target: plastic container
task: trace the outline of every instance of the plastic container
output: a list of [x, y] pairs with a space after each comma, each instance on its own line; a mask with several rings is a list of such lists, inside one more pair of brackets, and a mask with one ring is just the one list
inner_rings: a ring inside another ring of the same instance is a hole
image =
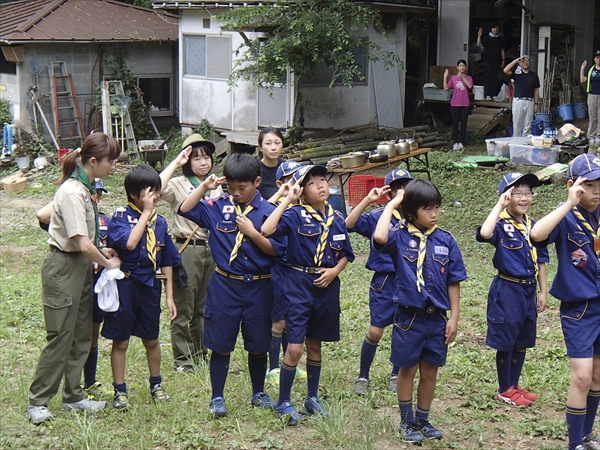
[[28, 169], [30, 166], [31, 162], [29, 156], [21, 156], [23, 157], [19, 157], [16, 159], [16, 163], [19, 169]]
[[[357, 206], [368, 194], [373, 187], [383, 187], [385, 183], [385, 178], [381, 177], [377, 177], [370, 175], [352, 175], [348, 180], [348, 203], [353, 207]], [[388, 199], [383, 198], [374, 203], [378, 204], [385, 203]]]
[[339, 189], [331, 188], [329, 188], [329, 196], [328, 200], [329, 204], [334, 208], [332, 209], [339, 211], [343, 214], [345, 210], [343, 206], [343, 202], [341, 192]]
[[544, 127], [544, 123], [543, 121], [538, 119], [534, 119], [532, 122], [531, 127], [531, 134], [535, 136], [541, 136], [543, 133]]
[[536, 114], [535, 115], [535, 119], [541, 120], [543, 123], [543, 128], [551, 127], [552, 125], [551, 123], [552, 117], [550, 113], [538, 113]]
[[448, 90], [431, 88], [423, 88], [423, 98], [426, 100], [450, 101], [452, 94], [452, 89]]
[[579, 103], [577, 103], [573, 105], [573, 112], [576, 119], [585, 119], [587, 116], [587, 103], [583, 102]]
[[65, 148], [61, 148], [63, 149], [58, 149], [58, 157], [59, 163], [62, 159], [62, 158], [68, 154], [69, 150]]
[[484, 86], [474, 85], [473, 87], [474, 99], [477, 100], [484, 100]]
[[510, 143], [510, 158], [511, 162], [518, 164], [546, 166], [556, 163], [558, 160], [560, 146], [556, 145], [549, 148], [540, 148], [517, 143]]
[[572, 121], [574, 118], [573, 112], [573, 108], [571, 104], [566, 104], [564, 105], [559, 105], [557, 108], [557, 113], [563, 120], [564, 121]]
[[530, 139], [525, 137], [503, 137], [501, 138], [486, 139], [487, 154], [490, 156], [510, 158], [510, 150], [509, 143], [519, 143], [524, 144], [530, 142]]
[[549, 126], [551, 127], [545, 127], [543, 132], [542, 135], [545, 138], [549, 138], [556, 139], [557, 137], [557, 129], [553, 126]]

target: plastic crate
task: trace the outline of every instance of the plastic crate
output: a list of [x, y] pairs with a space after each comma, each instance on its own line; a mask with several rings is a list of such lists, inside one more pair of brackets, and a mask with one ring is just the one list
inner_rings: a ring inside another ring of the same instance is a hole
[[524, 144], [530, 142], [530, 139], [526, 137], [503, 137], [501, 138], [493, 138], [485, 140], [487, 149], [488, 156], [502, 157], [509, 158], [510, 156], [510, 149], [509, 145], [512, 143]]
[[558, 160], [558, 155], [560, 150], [560, 146], [553, 146], [550, 148], [541, 148], [530, 146], [531, 145], [516, 144], [510, 143], [510, 158], [511, 162], [518, 164], [547, 166], [556, 163]]
[[[385, 184], [385, 178], [381, 177], [377, 177], [370, 175], [352, 175], [348, 181], [348, 203], [353, 207], [357, 206], [368, 194], [374, 187], [383, 187]], [[377, 204], [385, 203], [387, 199], [385, 197], [374, 203]]]

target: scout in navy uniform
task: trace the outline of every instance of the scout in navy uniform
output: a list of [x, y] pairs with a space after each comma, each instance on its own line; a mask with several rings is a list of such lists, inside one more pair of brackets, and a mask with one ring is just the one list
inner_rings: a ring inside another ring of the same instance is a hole
[[[296, 367], [306, 345], [307, 396], [304, 402], [305, 413], [323, 416], [328, 415], [317, 397], [321, 368], [321, 343], [338, 341], [340, 337], [340, 282], [338, 275], [354, 257], [343, 216], [328, 204], [329, 187], [325, 177], [327, 172], [325, 166], [303, 166], [293, 174], [294, 183], [286, 197], [264, 223], [262, 230], [265, 235], [287, 236], [285, 256], [290, 267], [287, 286], [294, 286], [286, 291], [288, 308], [285, 319], [288, 337], [288, 347], [281, 365], [279, 398], [276, 410], [277, 414], [293, 426], [302, 419], [289, 399], [296, 371]], [[287, 208], [299, 199], [301, 204]]]
[[532, 189], [539, 184], [538, 176], [530, 173], [524, 174], [515, 172], [506, 175], [502, 178], [499, 188], [500, 198], [481, 227], [477, 228], [476, 239], [480, 242], [487, 242], [493, 245], [496, 249], [493, 259], [494, 266], [498, 271], [490, 287], [488, 298], [487, 313], [488, 329], [486, 343], [496, 350], [496, 365], [499, 387], [495, 394], [495, 399], [513, 406], [529, 406], [538, 396], [518, 386], [527, 350], [535, 346], [537, 314], [546, 309], [547, 301], [546, 264], [549, 260], [547, 248], [536, 249], [531, 243], [530, 234], [534, 222], [527, 214], [532, 202]]
[[[271, 311], [272, 327], [271, 348], [269, 352], [269, 371], [266, 376], [267, 381], [276, 386], [279, 386], [280, 368], [280, 363], [279, 359], [281, 347], [284, 354], [287, 348], [287, 334], [285, 331], [285, 315], [287, 308], [287, 301], [285, 295], [288, 274], [290, 270], [284, 256], [281, 258], [276, 258], [276, 263], [271, 271], [273, 284], [274, 295], [273, 310]], [[293, 174], [302, 166], [296, 162], [284, 160], [278, 167], [276, 173], [276, 183], [278, 190], [269, 200], [270, 203], [277, 205], [284, 200], [290, 187], [293, 182]], [[297, 367], [296, 376], [300, 379], [306, 380], [306, 372]], [[287, 238], [283, 237], [277, 240], [284, 246]]]
[[[274, 206], [262, 198], [258, 189], [261, 183], [259, 162], [249, 154], [233, 154], [228, 158], [221, 178], [211, 175], [199, 185], [181, 205], [178, 214], [209, 230], [209, 241], [216, 267], [208, 286], [205, 313], [204, 344], [213, 351], [209, 362], [212, 393], [209, 409], [213, 416], [220, 417], [228, 415], [224, 397], [224, 388], [229, 368], [230, 354], [234, 350], [238, 334], [241, 326], [245, 349], [248, 353], [248, 366], [252, 387], [251, 405], [263, 408], [270, 408], [274, 406], [264, 389], [267, 356], [271, 343], [271, 323], [270, 314], [273, 303], [273, 289], [270, 272], [277, 252], [270, 241], [258, 232], [265, 217], [274, 210]], [[226, 181], [229, 194], [224, 194], [216, 199], [202, 200], [207, 190], [213, 190]]]
[[[363, 395], [369, 387], [369, 372], [380, 340], [386, 327], [392, 324], [397, 307], [393, 300], [393, 293], [395, 286], [395, 269], [390, 256], [377, 252], [372, 247], [365, 266], [374, 272], [370, 285], [369, 294], [370, 326], [362, 344], [361, 352], [359, 378], [355, 381], [354, 390], [356, 394]], [[349, 231], [358, 233], [370, 240], [384, 208], [378, 208], [368, 213], [362, 214], [366, 207], [386, 196], [392, 200], [414, 177], [405, 169], [394, 169], [386, 175], [384, 188], [373, 188], [365, 198], [354, 208], [345, 221]], [[395, 393], [399, 367], [393, 364], [387, 387]], [[404, 223], [399, 211], [395, 209], [390, 224], [390, 230]]]
[[[161, 187], [161, 181], [157, 172], [149, 165], [140, 165], [127, 172], [124, 183], [128, 201], [127, 206], [116, 208], [108, 230], [108, 241], [117, 251], [122, 261], [121, 269], [125, 274], [125, 278], [117, 281], [119, 296], [119, 309], [115, 312], [106, 312], [102, 334], [104, 338], [113, 340], [111, 358], [114, 391], [113, 408], [118, 409], [128, 409], [131, 405], [125, 380], [125, 365], [126, 355], [131, 335], [136, 336], [142, 339], [146, 352], [150, 374], [149, 380], [151, 397], [154, 402], [164, 402], [170, 400], [161, 384], [162, 380], [160, 373], [161, 354], [159, 338], [161, 286], [162, 280], [166, 279], [165, 286], [166, 302], [169, 313], [169, 320], [173, 320], [177, 314], [173, 299], [172, 276], [172, 266], [181, 260], [177, 250], [168, 233], [166, 220], [156, 213], [155, 206]], [[159, 268], [161, 275], [156, 275]]]
[[96, 204], [91, 200], [96, 191], [92, 180], [107, 177], [114, 168], [114, 163], [121, 151], [115, 139], [102, 133], [95, 133], [85, 138], [80, 150], [70, 152], [62, 161], [62, 176], [59, 182], [60, 186], [53, 198], [49, 229], [49, 249], [42, 264], [42, 291], [47, 343], [41, 353], [29, 391], [28, 415], [33, 424], [39, 424], [54, 419], [48, 408], [49, 401], [58, 391], [62, 379], [64, 378], [64, 388], [62, 396], [62, 408], [69, 411], [84, 410], [91, 413], [104, 409], [106, 402], [90, 401], [81, 385], [81, 371], [90, 351], [91, 341], [93, 291], [92, 278], [92, 261], [111, 269], [120, 267], [121, 262], [111, 248], [99, 249], [98, 216]]
[[558, 269], [549, 293], [561, 300], [560, 313], [562, 328], [571, 369], [571, 381], [565, 408], [570, 450], [600, 449], [600, 441], [592, 432], [600, 398], [600, 224], [600, 158], [590, 154], [581, 154], [569, 164], [567, 171], [568, 199], [552, 212], [537, 222], [531, 232], [531, 239], [543, 246], [554, 242], [558, 260]]
[[[378, 222], [372, 239], [375, 249], [391, 256], [396, 270], [396, 286], [393, 299], [398, 305], [392, 336], [392, 363], [401, 367], [398, 376], [397, 391], [401, 420], [400, 435], [406, 442], [421, 443], [426, 438], [442, 439], [442, 433], [429, 422], [428, 417], [434, 395], [438, 368], [445, 365], [448, 345], [456, 338], [459, 314], [460, 282], [467, 278], [464, 263], [456, 241], [450, 233], [437, 227], [441, 202], [441, 194], [429, 180], [416, 179], [387, 204]], [[390, 229], [392, 214], [400, 206], [406, 222], [406, 227]], [[417, 368], [420, 372], [416, 413], [413, 413], [412, 397], [414, 380]], [[447, 310], [451, 310], [451, 316], [447, 319]]]

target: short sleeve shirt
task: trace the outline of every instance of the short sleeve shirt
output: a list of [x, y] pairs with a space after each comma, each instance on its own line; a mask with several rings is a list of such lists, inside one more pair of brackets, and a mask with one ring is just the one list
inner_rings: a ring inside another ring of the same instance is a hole
[[539, 79], [538, 75], [534, 72], [530, 71], [526, 73], [517, 73], [513, 70], [512, 76], [515, 85], [514, 96], [517, 97], [534, 98], [535, 93], [535, 89], [540, 87]]
[[[469, 93], [469, 89], [462, 79], [459, 75], [453, 75], [448, 82], [448, 88], [453, 90], [451, 101], [451, 106], [458, 107], [465, 107], [470, 106]], [[465, 77], [470, 84], [473, 85], [472, 77], [465, 75]]]
[[588, 93], [595, 95], [600, 95], [600, 70], [595, 67], [595, 65], [594, 64], [593, 68], [589, 74], [590, 86], [590, 92]]
[[482, 36], [482, 43], [485, 52], [484, 61], [487, 64], [501, 64], [502, 58], [501, 51], [504, 47], [503, 37], [493, 37], [489, 35]]
[[65, 252], [76, 252], [80, 250], [76, 242], [73, 237], [79, 235], [88, 237], [94, 243], [96, 230], [95, 214], [90, 193], [86, 187], [79, 181], [71, 177], [63, 183], [57, 191], [54, 197], [49, 228], [50, 237], [48, 243]]

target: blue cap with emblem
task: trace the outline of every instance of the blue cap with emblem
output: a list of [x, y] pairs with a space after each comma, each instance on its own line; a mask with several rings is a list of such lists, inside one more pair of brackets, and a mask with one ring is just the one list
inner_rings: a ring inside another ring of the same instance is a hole
[[578, 156], [570, 162], [567, 168], [567, 178], [571, 180], [576, 180], [581, 177], [584, 177], [588, 180], [595, 180], [600, 178], [600, 158], [594, 155], [587, 153]]
[[317, 175], [326, 176], [327, 172], [327, 167], [320, 165], [305, 165], [296, 170], [293, 175], [293, 179], [294, 183], [301, 184], [305, 177], [310, 173]]
[[95, 182], [95, 187], [97, 191], [103, 191], [104, 193], [108, 193], [108, 191], [105, 187], [102, 179], [97, 179]]
[[524, 173], [514, 172], [503, 176], [499, 186], [499, 193], [502, 194], [511, 187], [520, 184], [524, 184], [528, 185], [532, 188], [536, 187], [539, 183], [539, 178], [535, 174], [531, 173]]
[[280, 180], [284, 177], [294, 174], [301, 166], [301, 165], [294, 161], [283, 161], [277, 169], [276, 174], [276, 180]]
[[385, 185], [390, 185], [393, 181], [400, 180], [413, 180], [414, 178], [412, 174], [407, 170], [398, 168], [391, 171], [386, 175], [385, 180]]

